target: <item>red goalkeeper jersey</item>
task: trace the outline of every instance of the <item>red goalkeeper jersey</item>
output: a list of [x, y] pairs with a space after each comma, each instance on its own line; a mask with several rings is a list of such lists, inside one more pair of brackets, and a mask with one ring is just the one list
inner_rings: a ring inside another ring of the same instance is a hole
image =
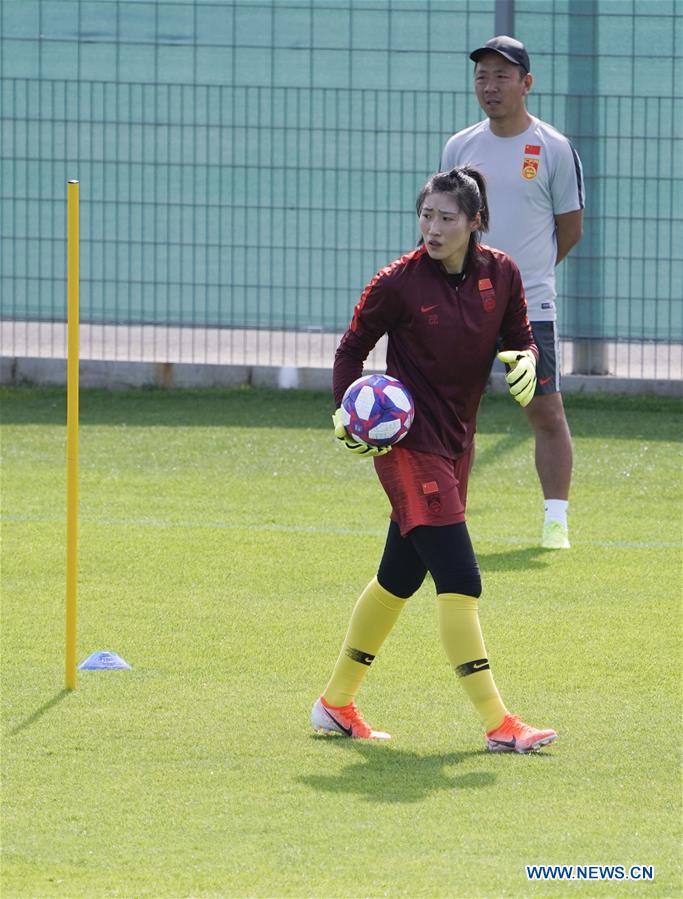
[[349, 326], [336, 351], [333, 373], [333, 391], [337, 408], [349, 383], [362, 375], [364, 360], [384, 333], [388, 335], [386, 373], [399, 379], [411, 392], [415, 405], [415, 421], [400, 446], [455, 458], [468, 449], [474, 438], [479, 403], [487, 381], [499, 335], [504, 349], [530, 349], [538, 356], [530, 328], [520, 273], [512, 259], [501, 251], [481, 245], [471, 254], [463, 277], [448, 274], [439, 262], [431, 259], [423, 245], [380, 270], [364, 290]]

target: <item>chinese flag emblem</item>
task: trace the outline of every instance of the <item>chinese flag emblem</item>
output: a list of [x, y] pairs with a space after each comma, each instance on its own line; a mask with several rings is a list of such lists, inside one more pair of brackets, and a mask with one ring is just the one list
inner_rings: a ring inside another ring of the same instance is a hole
[[482, 301], [484, 310], [489, 313], [494, 310], [496, 306], [496, 299], [495, 290], [490, 279], [488, 278], [478, 280], [478, 287]]

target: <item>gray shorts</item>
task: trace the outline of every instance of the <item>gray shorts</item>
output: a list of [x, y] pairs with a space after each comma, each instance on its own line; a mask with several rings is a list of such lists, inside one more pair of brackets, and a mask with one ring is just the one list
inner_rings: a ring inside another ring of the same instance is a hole
[[537, 367], [537, 385], [534, 395], [545, 395], [560, 392], [560, 366], [559, 339], [555, 322], [549, 321], [531, 321], [530, 323], [536, 345], [539, 351], [539, 359]]

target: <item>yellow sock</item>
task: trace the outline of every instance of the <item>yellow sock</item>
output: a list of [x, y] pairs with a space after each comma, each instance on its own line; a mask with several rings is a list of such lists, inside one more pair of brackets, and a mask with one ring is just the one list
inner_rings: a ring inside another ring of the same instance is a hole
[[397, 619], [406, 601], [387, 592], [374, 577], [362, 593], [353, 610], [349, 627], [340, 654], [329, 682], [323, 694], [324, 699], [329, 705], [339, 707], [344, 706], [352, 702], [372, 662]]
[[496, 686], [489, 666], [478, 615], [478, 600], [474, 597], [452, 593], [446, 593], [438, 595], [438, 602], [441, 637], [447, 656], [468, 696], [482, 720], [486, 732], [494, 729], [501, 723], [507, 712]]

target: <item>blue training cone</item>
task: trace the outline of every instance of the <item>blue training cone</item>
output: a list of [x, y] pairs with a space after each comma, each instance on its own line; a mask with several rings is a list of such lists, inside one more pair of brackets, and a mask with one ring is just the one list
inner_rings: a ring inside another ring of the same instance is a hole
[[78, 669], [83, 670], [122, 669], [131, 669], [130, 665], [116, 653], [107, 651], [99, 651], [92, 654], [79, 664]]

